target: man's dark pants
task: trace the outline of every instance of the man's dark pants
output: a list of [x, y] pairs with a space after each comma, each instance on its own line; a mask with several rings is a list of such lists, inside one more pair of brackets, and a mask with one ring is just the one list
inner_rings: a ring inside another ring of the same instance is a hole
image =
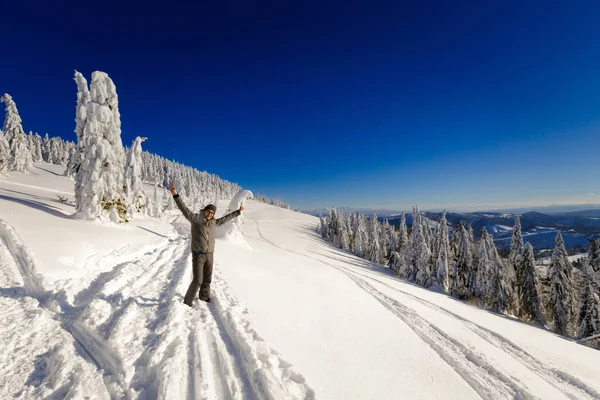
[[192, 252], [193, 280], [190, 285], [185, 296], [184, 303], [191, 307], [195, 296], [199, 293], [200, 300], [207, 301], [210, 299], [210, 284], [212, 280], [213, 264], [213, 253], [203, 254]]

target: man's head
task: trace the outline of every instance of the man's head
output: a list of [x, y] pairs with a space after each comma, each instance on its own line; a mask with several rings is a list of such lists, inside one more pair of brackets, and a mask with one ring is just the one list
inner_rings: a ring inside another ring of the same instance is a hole
[[216, 212], [216, 206], [212, 204], [208, 204], [203, 210], [205, 218], [209, 220], [213, 218]]

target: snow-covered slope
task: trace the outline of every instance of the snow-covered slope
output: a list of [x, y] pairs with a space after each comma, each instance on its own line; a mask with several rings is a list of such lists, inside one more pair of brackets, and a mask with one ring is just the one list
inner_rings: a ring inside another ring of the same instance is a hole
[[[213, 282], [214, 302], [189, 309], [180, 302], [191, 277], [188, 223], [174, 212], [159, 220], [139, 217], [125, 226], [109, 226], [68, 218], [74, 207], [57, 201], [57, 193], [72, 198], [72, 182], [60, 176], [60, 168], [39, 163], [30, 175], [15, 174], [0, 180], [0, 327], [0, 398], [83, 398], [133, 398], [282, 399], [305, 398], [334, 399], [457, 399], [498, 398], [581, 399], [600, 398], [600, 380], [597, 375], [600, 353], [527, 324], [483, 311], [448, 297], [400, 281], [385, 270], [331, 247], [314, 233], [317, 218], [252, 201], [245, 204], [243, 235], [227, 235], [217, 241]], [[229, 201], [222, 201], [218, 209], [225, 210]]]

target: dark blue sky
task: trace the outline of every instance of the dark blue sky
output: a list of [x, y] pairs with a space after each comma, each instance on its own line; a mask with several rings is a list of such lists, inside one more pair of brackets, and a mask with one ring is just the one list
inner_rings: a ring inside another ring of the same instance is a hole
[[149, 137], [143, 148], [209, 172], [300, 207], [336, 205], [369, 206], [433, 206], [571, 203], [600, 202], [592, 193], [600, 192], [600, 3], [594, 1], [442, 1], [416, 2], [386, 1], [146, 1], [58, 2], [28, 0], [2, 3], [1, 18], [0, 92], [9, 92], [16, 101], [26, 129], [73, 139], [76, 86], [71, 77], [75, 68], [88, 78], [95, 69], [109, 73], [119, 93], [124, 143], [128, 145], [137, 134]]

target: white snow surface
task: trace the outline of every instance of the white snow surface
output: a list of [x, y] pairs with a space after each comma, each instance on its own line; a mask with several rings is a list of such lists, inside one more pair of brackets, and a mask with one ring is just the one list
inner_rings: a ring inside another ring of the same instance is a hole
[[[384, 269], [331, 247], [314, 232], [317, 218], [246, 199], [242, 235], [217, 238], [212, 303], [197, 302], [192, 309], [182, 305], [182, 297], [191, 279], [191, 256], [189, 250], [189, 224], [176, 212], [166, 212], [161, 219], [142, 217], [122, 226], [70, 218], [75, 207], [58, 202], [57, 194], [73, 199], [73, 181], [60, 176], [65, 168], [37, 162], [29, 174], [12, 173], [0, 179], [0, 335], [0, 398], [246, 399], [600, 399], [599, 352], [531, 325], [481, 310], [440, 294], [403, 282]], [[219, 203], [219, 215], [226, 213], [228, 200]]]

